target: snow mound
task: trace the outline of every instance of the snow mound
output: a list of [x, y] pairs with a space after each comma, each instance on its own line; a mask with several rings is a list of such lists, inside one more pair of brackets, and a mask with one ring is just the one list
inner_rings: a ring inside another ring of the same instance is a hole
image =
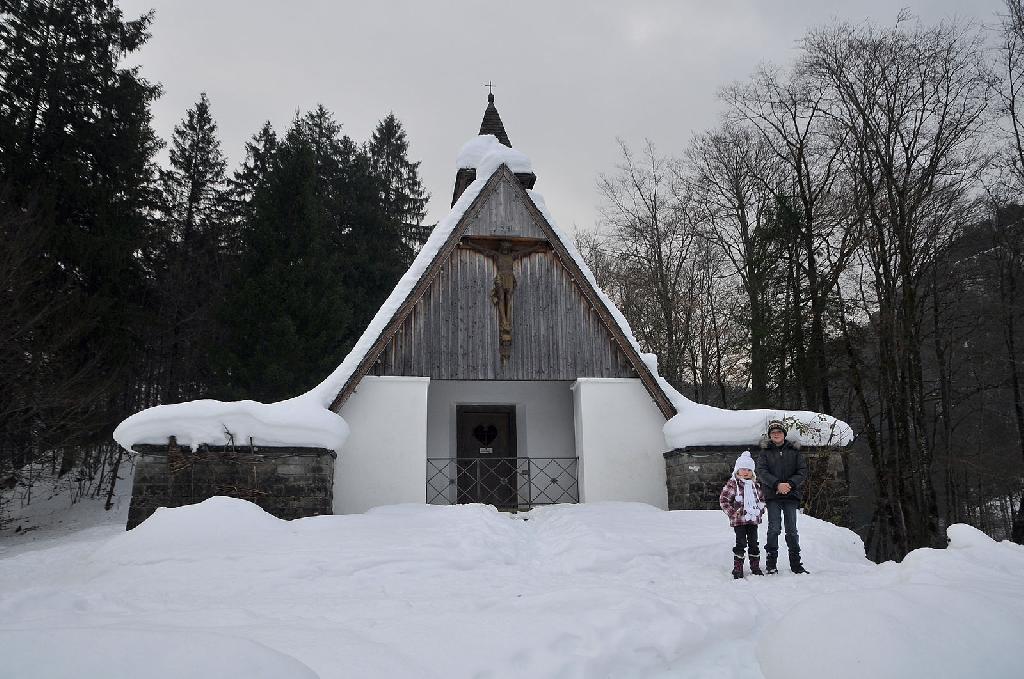
[[499, 141], [495, 135], [489, 134], [473, 137], [462, 146], [456, 160], [457, 169], [470, 168], [477, 170], [477, 178], [489, 178], [501, 164], [506, 164], [513, 173], [529, 173], [533, 171], [531, 159], [519, 150], [505, 146]]
[[161, 507], [135, 528], [114, 538], [96, 554], [95, 561], [111, 560], [120, 563], [152, 562], [164, 559], [179, 559], [195, 553], [244, 551], [263, 541], [271, 542], [282, 539], [288, 532], [288, 523], [268, 513], [253, 503], [240, 499], [218, 496], [196, 504], [173, 508]]
[[736, 678], [1017, 676], [1013, 653], [1024, 614], [1024, 548], [988, 540], [962, 525], [949, 528], [955, 549], [915, 551], [901, 563], [874, 564], [865, 559], [863, 542], [852, 532], [803, 515], [799, 519], [804, 559], [812, 573], [732, 580], [730, 573], [734, 535], [721, 511], [664, 511], [634, 502], [555, 505], [512, 517], [484, 505], [380, 507], [364, 514], [279, 521], [244, 501], [216, 498], [194, 506], [163, 510], [130, 532], [81, 540], [53, 540], [46, 548], [0, 557], [0, 647], [6, 650], [0, 676], [57, 677], [198, 676], [347, 677], [465, 677], [563, 679], [574, 677], [732, 677]]
[[107, 679], [180, 679], [184, 677], [244, 677], [248, 679], [317, 679], [318, 675], [307, 666], [292, 657], [250, 640], [212, 632], [158, 631], [118, 628], [52, 628], [45, 630], [0, 630], [0, 647], [5, 648], [2, 673], [6, 677], [31, 677], [35, 679], [66, 679], [96, 677]]
[[947, 536], [949, 540], [949, 548], [954, 549], [977, 548], [989, 548], [997, 544], [993, 539], [978, 529], [966, 524], [953, 524], [947, 528]]
[[304, 446], [340, 450], [349, 433], [349, 426], [340, 416], [328, 410], [315, 400], [307, 397], [299, 397], [268, 404], [247, 400], [232, 402], [205, 400], [155, 406], [134, 414], [120, 423], [114, 432], [114, 439], [124, 448], [130, 450], [134, 444], [166, 444], [170, 436], [176, 436], [179, 445], [196, 446], [201, 444], [222, 445], [250, 445], [277, 446]]
[[805, 599], [764, 626], [756, 648], [762, 674], [769, 679], [796, 679], [826, 676], [842, 679], [870, 677], [922, 677], [939, 678], [1019, 676], [1019, 660], [1007, 650], [1008, 639], [1000, 630], [1019, 630], [1024, 624], [1024, 603], [1019, 582], [1020, 569], [1024, 563], [1024, 546], [996, 542], [972, 527], [957, 524], [948, 528], [951, 549], [917, 549], [898, 564], [886, 563], [876, 569], [887, 576], [863, 582], [867, 587]]

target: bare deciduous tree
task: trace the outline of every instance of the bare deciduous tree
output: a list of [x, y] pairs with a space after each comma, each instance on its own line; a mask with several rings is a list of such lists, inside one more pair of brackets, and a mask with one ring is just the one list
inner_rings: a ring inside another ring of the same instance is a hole
[[[932, 476], [933, 447], [925, 421], [925, 389], [922, 358], [923, 295], [940, 252], [973, 216], [968, 199], [978, 171], [990, 80], [977, 35], [954, 23], [928, 27], [902, 20], [889, 29], [841, 24], [811, 32], [804, 41], [800, 68], [829, 86], [825, 111], [844, 142], [842, 160], [854, 188], [859, 214], [864, 214], [865, 228], [861, 262], [868, 273], [867, 306], [878, 326], [876, 351], [880, 428], [873, 429], [874, 413], [865, 413], [879, 500], [869, 535], [868, 553], [877, 559], [900, 558], [912, 548], [939, 544], [937, 502]], [[854, 369], [867, 370], [864, 361], [854, 363]]]
[[832, 412], [828, 358], [826, 350], [826, 315], [830, 298], [857, 245], [859, 231], [845, 208], [839, 162], [841, 141], [833, 138], [826, 111], [827, 85], [805, 71], [797, 70], [787, 73], [769, 66], [761, 66], [749, 81], [724, 88], [719, 96], [730, 105], [729, 118], [754, 127], [785, 170], [787, 185], [784, 189], [795, 211], [788, 245], [793, 249], [792, 300], [795, 306], [794, 325], [802, 326], [793, 350], [797, 355], [798, 378], [803, 394], [803, 406], [823, 412]]
[[616, 282], [607, 280], [601, 283], [614, 288], [616, 300], [631, 323], [639, 342], [659, 354], [661, 373], [673, 384], [679, 385], [683, 382], [686, 351], [691, 339], [692, 305], [685, 303], [692, 280], [690, 267], [695, 245], [695, 235], [684, 208], [685, 198], [667, 159], [659, 156], [649, 141], [639, 158], [620, 139], [621, 161], [614, 174], [599, 176], [598, 188], [603, 199], [601, 212], [604, 243], [614, 262]]
[[781, 173], [774, 152], [760, 135], [745, 126], [727, 123], [721, 127], [698, 136], [687, 151], [686, 181], [699, 214], [702, 236], [715, 245], [730, 264], [745, 293], [745, 320], [750, 350], [750, 393], [746, 404], [759, 407], [768, 405], [769, 349], [772, 334], [782, 329], [773, 327], [773, 304], [778, 281], [783, 275], [783, 245], [778, 232], [778, 215]]

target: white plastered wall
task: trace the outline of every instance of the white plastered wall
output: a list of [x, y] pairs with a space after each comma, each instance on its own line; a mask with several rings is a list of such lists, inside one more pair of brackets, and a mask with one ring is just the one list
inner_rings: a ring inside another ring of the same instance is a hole
[[334, 513], [339, 514], [359, 513], [376, 506], [403, 503], [424, 503], [427, 429], [427, 396], [430, 379], [425, 377], [388, 377], [365, 376], [339, 412], [349, 425], [350, 435], [338, 456], [335, 468], [334, 495]]
[[579, 378], [572, 387], [577, 453], [580, 460], [580, 483], [581, 501], [631, 501], [644, 502], [667, 510], [667, 497], [664, 453], [666, 449], [663, 428], [666, 420], [639, 379]]

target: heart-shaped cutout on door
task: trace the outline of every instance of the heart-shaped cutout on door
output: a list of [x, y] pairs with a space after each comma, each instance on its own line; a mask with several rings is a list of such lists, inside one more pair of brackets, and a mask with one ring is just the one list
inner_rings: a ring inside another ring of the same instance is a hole
[[485, 426], [481, 424], [476, 426], [472, 431], [473, 436], [484, 446], [489, 446], [495, 439], [497, 437], [498, 431], [494, 424], [492, 424]]

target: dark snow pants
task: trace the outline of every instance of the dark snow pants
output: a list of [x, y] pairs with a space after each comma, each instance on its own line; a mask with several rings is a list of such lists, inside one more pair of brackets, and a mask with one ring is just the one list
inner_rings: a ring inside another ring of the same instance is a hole
[[755, 557], [760, 556], [760, 551], [758, 541], [758, 527], [755, 523], [750, 525], [740, 525], [734, 527], [736, 538], [736, 544], [733, 551], [736, 556], [742, 559], [745, 547], [749, 550], [749, 555]]

